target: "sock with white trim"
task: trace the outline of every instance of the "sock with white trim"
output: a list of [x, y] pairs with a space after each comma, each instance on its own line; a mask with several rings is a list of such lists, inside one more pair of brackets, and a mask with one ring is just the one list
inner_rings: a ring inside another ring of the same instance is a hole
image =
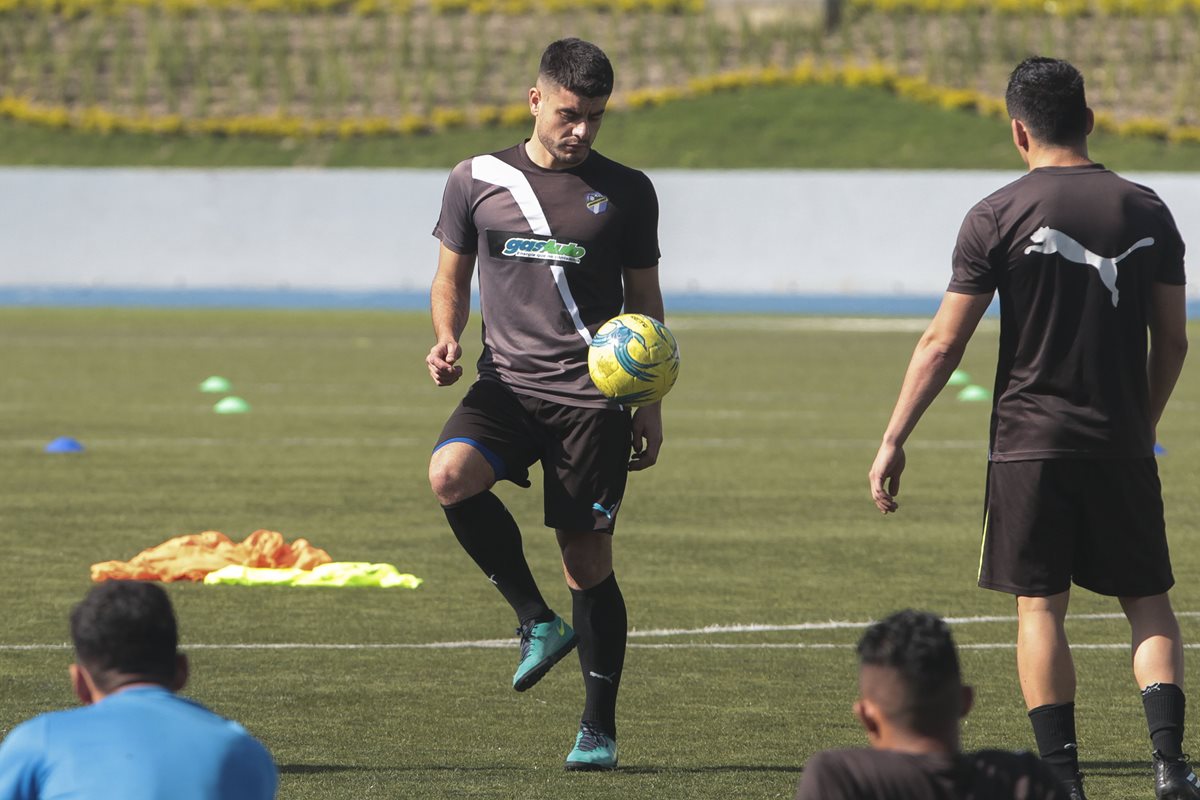
[[1028, 711], [1041, 759], [1059, 781], [1074, 780], [1079, 771], [1078, 752], [1075, 729], [1074, 703], [1047, 704]]
[[1154, 749], [1164, 756], [1170, 758], [1177, 758], [1183, 755], [1182, 748], [1185, 712], [1185, 695], [1180, 687], [1174, 684], [1156, 683], [1144, 688], [1141, 693], [1146, 718]]

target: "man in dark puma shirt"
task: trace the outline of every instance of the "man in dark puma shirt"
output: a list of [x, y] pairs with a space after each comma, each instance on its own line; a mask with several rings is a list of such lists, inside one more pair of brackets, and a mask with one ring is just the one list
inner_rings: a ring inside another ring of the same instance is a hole
[[1152, 742], [1157, 800], [1200, 800], [1200, 784], [1182, 751], [1185, 713], [1183, 644], [1168, 593], [1174, 583], [1166, 536], [1161, 488], [1154, 453], [1156, 429], [1183, 365], [1187, 349], [1184, 244], [1167, 207], [1153, 190], [1122, 178], [1089, 158], [1087, 139], [1093, 125], [1081, 73], [1064, 60], [1036, 57], [1024, 60], [1012, 73], [1006, 95], [1013, 142], [1030, 171], [977, 203], [964, 219], [953, 255], [953, 275], [936, 316], [918, 344], [870, 475], [872, 498], [882, 513], [894, 513], [908, 435], [956, 366], [978, 322], [994, 296], [999, 295], [1001, 326], [990, 435], [979, 586], [1015, 595], [1018, 618], [1017, 662], [1020, 681], [1040, 755], [1077, 800], [1085, 800], [1075, 732], [1075, 672], [1064, 624], [1072, 585], [1117, 598], [1132, 630], [1132, 665]]

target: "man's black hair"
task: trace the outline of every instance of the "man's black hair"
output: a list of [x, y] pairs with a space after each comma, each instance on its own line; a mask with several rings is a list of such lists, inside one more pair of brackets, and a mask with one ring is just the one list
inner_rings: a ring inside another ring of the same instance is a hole
[[892, 670], [903, 686], [905, 697], [892, 698], [897, 723], [923, 734], [936, 734], [951, 724], [956, 724], [961, 714], [961, 672], [953, 637], [945, 622], [932, 613], [907, 609], [895, 613], [869, 627], [858, 643], [857, 650], [860, 665]]
[[101, 691], [108, 692], [125, 683], [141, 680], [169, 685], [175, 677], [177, 665], [177, 623], [167, 594], [160, 586], [151, 583], [113, 580], [104, 582], [92, 588], [70, 614], [70, 629], [78, 663], [86, 669]]
[[566, 38], [551, 43], [545, 50], [540, 61], [539, 76], [577, 95], [588, 98], [609, 96], [613, 90], [614, 76], [612, 66], [604, 52], [594, 44], [577, 38]]
[[1030, 57], [1021, 62], [1011, 73], [1006, 93], [1006, 105], [1009, 116], [1022, 122], [1038, 141], [1057, 146], [1076, 145], [1085, 139], [1087, 134], [1087, 107], [1083, 76], [1074, 66], [1063, 60], [1044, 57]]

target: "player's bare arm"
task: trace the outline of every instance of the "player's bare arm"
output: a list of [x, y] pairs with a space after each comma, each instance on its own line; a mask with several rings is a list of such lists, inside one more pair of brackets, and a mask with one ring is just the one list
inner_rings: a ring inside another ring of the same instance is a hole
[[992, 299], [991, 293], [973, 295], [946, 292], [934, 318], [916, 346], [905, 376], [899, 396], [869, 475], [872, 499], [883, 514], [897, 511], [898, 504], [895, 498], [900, 489], [900, 477], [905, 467], [904, 444], [925, 411], [945, 385], [950, 375], [960, 362], [966, 346]]
[[459, 340], [468, 320], [470, 308], [470, 288], [476, 258], [475, 254], [459, 254], [442, 244], [439, 251], [438, 268], [431, 289], [431, 313], [436, 342], [425, 359], [433, 380], [437, 386], [447, 386], [456, 382], [462, 375], [462, 367], [456, 363], [462, 354]]
[[[637, 408], [632, 416], [632, 436], [633, 452], [629, 467], [631, 471], [646, 469], [656, 463], [663, 441], [663, 431], [661, 402]], [[624, 310], [629, 313], [642, 313], [664, 323], [665, 310], [659, 281], [658, 266], [639, 269], [625, 269], [623, 273], [625, 298]]]
[[1154, 283], [1149, 318], [1150, 346], [1148, 357], [1148, 380], [1151, 417], [1155, 430], [1182, 369], [1188, 348], [1186, 324], [1187, 319], [1185, 286]]

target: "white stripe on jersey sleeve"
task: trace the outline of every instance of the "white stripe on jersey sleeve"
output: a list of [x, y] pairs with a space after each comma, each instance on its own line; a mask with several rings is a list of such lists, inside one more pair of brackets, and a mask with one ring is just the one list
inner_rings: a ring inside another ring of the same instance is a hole
[[[543, 209], [526, 176], [519, 170], [491, 155], [483, 155], [472, 158], [472, 177], [477, 180], [507, 189], [515, 200], [534, 234], [552, 236]], [[559, 265], [550, 265], [555, 284], [577, 332], [587, 345], [591, 344], [592, 336], [582, 321], [577, 305], [570, 291], [564, 268]]]

